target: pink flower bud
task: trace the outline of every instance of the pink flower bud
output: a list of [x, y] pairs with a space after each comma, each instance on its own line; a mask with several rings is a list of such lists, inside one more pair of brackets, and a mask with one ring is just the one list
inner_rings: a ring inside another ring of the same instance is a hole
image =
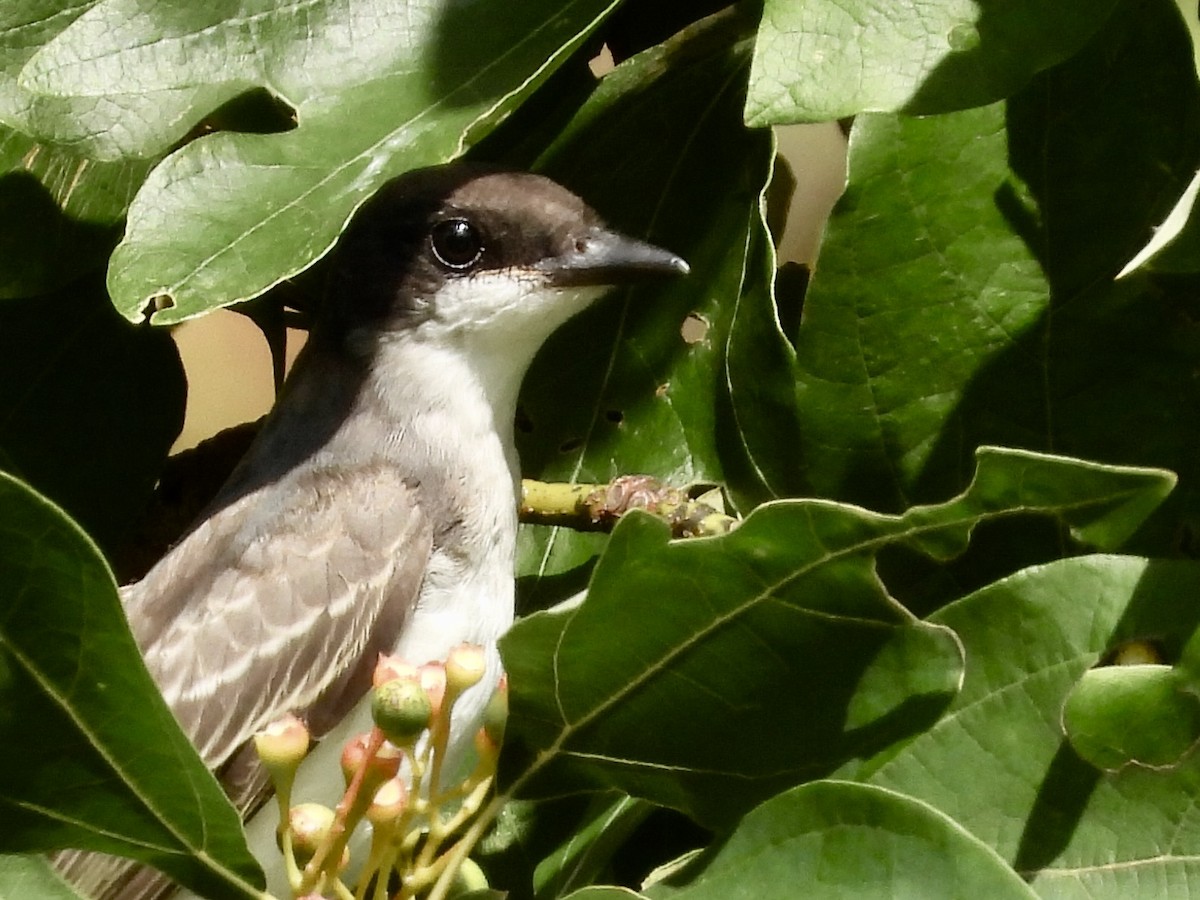
[[373, 686], [378, 687], [388, 681], [400, 678], [415, 677], [417, 673], [417, 667], [398, 656], [380, 654], [373, 675]]
[[418, 676], [421, 686], [428, 695], [432, 708], [433, 717], [440, 715], [446, 692], [447, 682], [446, 670], [444, 664], [440, 662], [428, 662], [418, 668]]
[[289, 812], [288, 823], [291, 834], [293, 851], [299, 864], [304, 865], [311, 859], [323, 842], [329, 838], [333, 827], [335, 815], [332, 809], [316, 803], [304, 803], [293, 807]]
[[387, 742], [383, 743], [373, 755], [368, 758], [368, 752], [371, 741], [371, 734], [365, 733], [351, 738], [344, 747], [341, 758], [341, 766], [346, 785], [350, 783], [364, 763], [368, 768], [363, 781], [363, 790], [369, 795], [381, 784], [394, 777], [398, 773], [403, 753], [395, 746]]
[[395, 821], [406, 809], [408, 801], [408, 791], [406, 786], [400, 778], [392, 778], [381, 785], [374, 795], [374, 801], [368, 808], [365, 815], [372, 824], [377, 826]]

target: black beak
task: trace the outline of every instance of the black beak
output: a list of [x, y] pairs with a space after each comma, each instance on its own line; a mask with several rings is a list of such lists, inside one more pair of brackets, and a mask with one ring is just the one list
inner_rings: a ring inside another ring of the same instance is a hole
[[577, 240], [571, 250], [562, 255], [544, 260], [535, 267], [545, 274], [552, 285], [562, 287], [621, 284], [658, 277], [685, 275], [691, 270], [686, 261], [674, 254], [648, 243], [627, 237], [605, 229], [596, 229]]

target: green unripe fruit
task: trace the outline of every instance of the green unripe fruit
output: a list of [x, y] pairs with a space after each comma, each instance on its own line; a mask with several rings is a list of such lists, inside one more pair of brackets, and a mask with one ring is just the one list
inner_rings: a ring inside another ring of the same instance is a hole
[[433, 707], [429, 696], [417, 680], [410, 678], [399, 678], [386, 682], [375, 689], [372, 701], [372, 714], [376, 725], [390, 742], [398, 746], [410, 746], [429, 725], [433, 714]]

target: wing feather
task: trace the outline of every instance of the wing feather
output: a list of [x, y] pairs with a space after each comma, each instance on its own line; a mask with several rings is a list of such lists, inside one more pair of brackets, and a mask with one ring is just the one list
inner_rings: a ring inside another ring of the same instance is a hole
[[[367, 689], [377, 653], [390, 651], [415, 605], [431, 548], [431, 528], [403, 478], [387, 465], [363, 465], [350, 470], [313, 469], [293, 474], [220, 507], [197, 526], [141, 581], [122, 590], [126, 613], [150, 671], [180, 724], [210, 768], [217, 769], [236, 807], [251, 808], [266, 786], [262, 768], [244, 746], [253, 733], [289, 711], [306, 715], [317, 735], [333, 726]], [[67, 851], [56, 855], [56, 864], [67, 879], [99, 898], [146, 900], [168, 896], [174, 888], [162, 873], [102, 854]]]
[[141, 581], [124, 592], [127, 615], [150, 670], [184, 730], [212, 768], [223, 764], [255, 731], [289, 711], [307, 714], [323, 723], [340, 717], [341, 710], [325, 708], [322, 699], [344, 690], [347, 680], [363, 680], [378, 653], [390, 649], [415, 605], [430, 551], [431, 529], [403, 478], [386, 465], [363, 465], [350, 470], [312, 469], [295, 473], [232, 502], [204, 520]]

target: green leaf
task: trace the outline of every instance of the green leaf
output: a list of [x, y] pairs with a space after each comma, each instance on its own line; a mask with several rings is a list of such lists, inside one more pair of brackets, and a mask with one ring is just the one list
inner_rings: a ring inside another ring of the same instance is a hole
[[0, 5], [0, 124], [0, 198], [0, 297], [24, 297], [51, 291], [104, 263], [120, 235], [118, 227], [136, 187], [150, 169], [149, 161], [133, 160], [100, 163], [81, 155], [77, 146], [41, 141], [29, 136], [39, 120], [75, 113], [57, 98], [38, 98], [17, 84], [18, 73], [33, 54], [95, 1], [81, 3], [68, 0], [12, 0]]
[[564, 900], [632, 900], [647, 900], [646, 895], [639, 893], [627, 888], [604, 886], [593, 886], [576, 891], [567, 896]]
[[104, 264], [119, 236], [119, 225], [134, 191], [150, 167], [135, 162], [96, 163], [52, 145], [46, 145], [0, 126], [0, 245], [5, 249], [0, 258], [0, 299], [34, 296], [57, 289]]
[[451, 159], [493, 127], [559, 65], [610, 10], [615, 0], [445, 3], [387, 0], [352, 4], [323, 0], [300, 7], [272, 2], [146, 5], [137, 0], [106, 0], [83, 15], [27, 63], [21, 81], [35, 91], [89, 101], [110, 118], [89, 149], [98, 154], [160, 153], [205, 112], [252, 87], [267, 87], [295, 111], [296, 128], [269, 135], [222, 132], [193, 141], [154, 169], [130, 207], [126, 235], [111, 259], [109, 286], [115, 305], [128, 319], [139, 320], [150, 300], [171, 305], [154, 315], [158, 323], [176, 322], [257, 295], [308, 266], [329, 249], [352, 212], [386, 179], [407, 169]]
[[834, 120], [868, 111], [899, 111], [922, 115], [985, 105], [1012, 94], [1037, 73], [1070, 57], [1083, 46], [1118, 4], [1113, 0], [1095, 4], [1078, 0], [1048, 4], [1039, 0], [975, 3], [945, 0], [917, 5], [899, 5], [880, 0], [812, 0], [802, 3], [766, 0], [757, 42], [745, 120], [753, 126]]
[[96, 279], [74, 284], [54, 295], [0, 303], [0, 467], [33, 485], [68, 510], [104, 549], [113, 552], [145, 509], [165, 457], [182, 424], [186, 394], [184, 374], [175, 345], [167, 333], [132, 326], [116, 315]]
[[[1021, 446], [1098, 460], [1172, 468], [1187, 485], [1195, 472], [1200, 431], [1191, 426], [1200, 388], [1193, 378], [1200, 346], [1178, 319], [1194, 289], [1135, 278], [1115, 284], [1111, 278], [1145, 240], [1200, 163], [1200, 102], [1190, 49], [1169, 4], [1134, 2], [1121, 7], [1094, 42], [1069, 62], [1043, 74], [1010, 103], [923, 120], [871, 115], [857, 119], [851, 138], [849, 188], [834, 213], [806, 301], [796, 346], [795, 397], [801, 440], [796, 448], [760, 441], [749, 448], [764, 470], [800, 466], [808, 492], [895, 511], [959, 490], [969, 476], [973, 448], [982, 444]], [[1178, 519], [1196, 523], [1195, 494], [1183, 490], [1158, 523], [1152, 548], [1166, 550]], [[752, 377], [753, 356], [729, 368], [744, 379]]]
[[733, 426], [725, 429], [732, 442], [736, 437], [736, 449], [726, 454], [729, 477], [727, 487], [740, 507], [749, 508], [761, 501], [805, 494], [804, 464], [799, 452], [804, 442], [796, 399], [795, 374], [796, 352], [785, 336], [778, 316], [775, 250], [767, 224], [769, 184], [767, 180], [760, 195], [758, 216], [753, 226], [742, 285], [733, 302], [725, 359], [727, 395]]
[[[622, 64], [607, 76], [537, 166], [581, 193], [613, 226], [671, 249], [692, 263], [692, 274], [661, 287], [618, 292], [567, 324], [543, 348], [523, 384], [518, 445], [525, 474], [547, 480], [606, 482], [620, 474], [646, 471], [670, 483], [719, 482], [724, 477], [722, 440], [729, 431], [720, 403], [726, 335], [743, 274], [749, 237], [757, 222], [758, 195], [769, 171], [772, 150], [769, 134], [746, 132], [738, 123], [748, 52], [737, 17], [720, 14]], [[581, 565], [598, 551], [603, 539], [559, 529], [524, 533], [518, 571], [541, 578]], [[682, 328], [689, 319], [699, 326], [697, 337], [685, 339]], [[677, 135], [688, 135], [681, 147]]]
[[0, 897], [16, 900], [86, 900], [66, 883], [52, 868], [44, 857], [36, 856], [0, 855]]
[[[13, 0], [0, 6], [0, 122], [29, 135], [39, 131], [39, 123], [70, 122], [80, 111], [60, 98], [44, 97], [31, 93], [19, 83], [20, 72], [35, 53], [58, 35], [83, 13], [96, 4], [99, 0]], [[67, 143], [76, 143], [86, 132], [86, 123], [77, 123], [71, 133], [62, 135]]]
[[653, 809], [648, 803], [625, 796], [612, 800], [603, 796], [595, 798], [583, 821], [560, 847], [537, 865], [533, 879], [536, 898], [547, 900], [559, 897], [576, 885], [590, 882], [611, 859], [620, 846], [646, 818]]
[[991, 848], [951, 819], [927, 804], [895, 792], [850, 782], [818, 781], [771, 798], [747, 814], [728, 838], [685, 870], [676, 889], [652, 888], [648, 893], [653, 900], [790, 900], [801, 893], [824, 898], [891, 898], [918, 895], [923, 898], [1035, 898], [1035, 894]]
[[994, 449], [980, 451], [976, 479], [962, 497], [893, 517], [826, 501], [782, 501], [758, 507], [736, 531], [718, 538], [671, 543], [662, 525], [639, 515], [623, 519], [596, 568], [585, 603], [565, 612], [538, 614], [518, 622], [501, 644], [513, 691], [505, 776], [513, 789], [541, 795], [613, 787], [683, 811], [705, 824], [729, 823], [762, 798], [830, 771], [850, 758], [878, 751], [931, 725], [957, 690], [962, 667], [959, 642], [951, 630], [915, 619], [887, 595], [874, 570], [875, 553], [898, 542], [940, 554], [960, 548], [976, 524], [1020, 511], [1056, 515], [1100, 541], [1117, 540], [1136, 525], [1173, 482], [1169, 473], [1108, 467], [1025, 452]]
[[6, 826], [0, 832], [0, 852], [36, 852], [71, 846], [129, 856], [151, 864], [198, 891], [220, 892], [222, 896], [256, 896], [252, 883], [262, 879], [246, 848], [237, 814], [176, 724], [145, 668], [126, 624], [111, 574], [85, 534], [50, 503], [13, 478], [0, 473], [0, 598], [0, 802]]
[[1063, 712], [1063, 725], [1073, 748], [1080, 756], [1098, 768], [1115, 771], [1129, 764], [1163, 767], [1175, 765], [1200, 739], [1200, 697], [1185, 691], [1178, 672], [1173, 666], [1144, 664], [1105, 666], [1087, 671], [1067, 696]]
[[1042, 898], [1097, 896], [1129, 898], [1174, 896], [1179, 886], [1200, 877], [1200, 837], [1190, 825], [1200, 781], [1200, 762], [1194, 754], [1169, 772], [1130, 766], [1106, 775], [1078, 757], [1063, 732], [1062, 715], [1070, 694], [1104, 654], [1127, 641], [1151, 639], [1162, 645], [1167, 659], [1177, 658], [1200, 624], [1200, 610], [1193, 600], [1200, 590], [1200, 563], [1152, 561], [1132, 557], [1092, 556], [1059, 561], [1028, 569], [977, 592], [933, 615], [930, 621], [953, 629], [963, 642], [968, 663], [962, 690], [942, 720], [902, 748], [887, 752], [863, 768], [860, 778], [929, 802], [993, 847], [1031, 883]]
[[[1200, 215], [1194, 215], [1197, 197], [1200, 192], [1200, 171], [1198, 171], [1161, 226], [1157, 227], [1152, 237], [1126, 266], [1125, 271], [1132, 271], [1148, 263], [1153, 271], [1195, 273], [1200, 271]], [[1174, 0], [1192, 43], [1195, 67], [1200, 76], [1200, 10], [1187, 0]]]

